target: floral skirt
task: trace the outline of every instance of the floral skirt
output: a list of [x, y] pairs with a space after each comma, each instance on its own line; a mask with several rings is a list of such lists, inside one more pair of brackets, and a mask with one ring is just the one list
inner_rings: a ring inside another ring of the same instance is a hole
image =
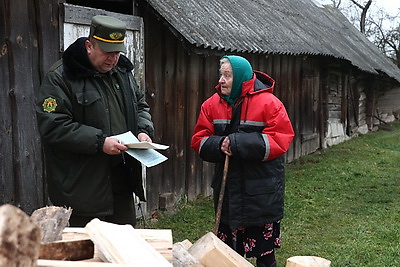
[[218, 231], [218, 237], [238, 253], [244, 257], [245, 253], [247, 258], [258, 258], [265, 255], [269, 254], [273, 252], [275, 248], [280, 248], [281, 244], [280, 227], [280, 221], [278, 221], [273, 223], [256, 226], [246, 227], [240, 227], [236, 229], [232, 229], [227, 225], [220, 223]]

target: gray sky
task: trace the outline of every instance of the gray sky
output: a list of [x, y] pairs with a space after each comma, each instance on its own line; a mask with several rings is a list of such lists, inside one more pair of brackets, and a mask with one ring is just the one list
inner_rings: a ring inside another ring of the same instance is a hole
[[[384, 9], [387, 12], [392, 15], [394, 15], [399, 12], [400, 6], [400, 1], [398, 0], [373, 0], [372, 7], [374, 10], [378, 10], [380, 8]], [[329, 4], [333, 2], [330, 0], [316, 0], [322, 4]], [[362, 4], [366, 2], [365, 0], [358, 0], [358, 2]], [[344, 2], [348, 2], [350, 0], [341, 0]]]
[[[387, 13], [393, 16], [397, 14], [398, 14], [397, 18], [395, 20], [391, 21], [387, 21], [383, 24], [386, 29], [396, 27], [400, 24], [400, 0], [373, 0], [371, 7], [369, 10], [373, 14], [377, 12], [378, 10], [382, 9]], [[314, 0], [322, 4], [330, 4], [333, 2], [330, 0]], [[358, 3], [362, 4], [366, 4], [366, 0], [358, 0]], [[342, 0], [342, 5], [350, 2], [350, 0]]]

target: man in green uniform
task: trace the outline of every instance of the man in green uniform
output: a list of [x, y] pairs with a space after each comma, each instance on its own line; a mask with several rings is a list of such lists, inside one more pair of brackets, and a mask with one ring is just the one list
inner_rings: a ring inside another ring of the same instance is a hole
[[111, 136], [130, 131], [141, 141], [152, 142], [154, 128], [143, 91], [139, 89], [132, 74], [133, 64], [121, 52], [126, 53], [125, 41], [126, 31], [125, 23], [112, 17], [99, 15], [92, 18], [89, 37], [81, 37], [68, 47], [60, 60], [53, 65], [45, 76], [39, 91], [36, 108], [39, 128], [44, 150], [48, 187], [50, 199], [54, 205], [70, 207], [73, 209], [70, 221], [71, 226], [85, 226], [91, 219], [95, 218], [119, 224], [136, 224], [133, 193], [144, 201], [144, 193], [142, 182], [140, 163], [130, 157], [123, 157], [126, 146]]

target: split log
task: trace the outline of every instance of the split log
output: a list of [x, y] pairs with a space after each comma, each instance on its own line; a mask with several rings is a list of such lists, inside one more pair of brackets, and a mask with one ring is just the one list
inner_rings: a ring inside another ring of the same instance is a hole
[[64, 228], [68, 226], [70, 217], [72, 212], [71, 208], [67, 209], [62, 207], [52, 206], [48, 206], [50, 207], [45, 207], [34, 211], [31, 216], [32, 220], [41, 228], [42, 236], [42, 243], [57, 241], [62, 239], [62, 233]]
[[187, 250], [191, 249], [190, 248], [193, 244], [187, 239], [184, 240], [178, 243], [182, 244], [183, 247]]
[[171, 229], [134, 229], [134, 232], [143, 238], [148, 243], [158, 252], [166, 259], [171, 263], [173, 262], [173, 242], [172, 233]]
[[189, 252], [204, 265], [208, 267], [247, 267], [253, 267], [253, 265], [222, 241], [215, 235], [213, 233], [209, 232], [198, 240], [190, 247]]
[[119, 225], [101, 221], [98, 219], [94, 219], [86, 225], [85, 230], [95, 245], [108, 262], [126, 264], [131, 263], [138, 267], [156, 266], [159, 267], [171, 267], [172, 265], [146, 241], [142, 237], [135, 233], [134, 228], [130, 225]]
[[312, 256], [295, 256], [288, 258], [286, 262], [286, 267], [329, 267], [331, 263], [332, 262], [328, 260], [320, 257]]
[[6, 204], [0, 207], [0, 266], [14, 267], [19, 266], [26, 266], [24, 267], [36, 266], [39, 253], [41, 236], [41, 230], [32, 220], [28, 215], [18, 208], [8, 204]]
[[205, 266], [201, 264], [200, 264], [199, 260], [198, 260], [192, 255], [188, 252], [187, 243], [183, 242], [178, 242], [173, 245], [173, 266], [176, 267], [184, 267], [196, 265], [201, 266]]

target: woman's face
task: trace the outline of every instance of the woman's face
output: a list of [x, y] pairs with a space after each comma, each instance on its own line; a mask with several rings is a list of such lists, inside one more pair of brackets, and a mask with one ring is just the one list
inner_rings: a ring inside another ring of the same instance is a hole
[[118, 62], [120, 56], [120, 52], [107, 52], [103, 51], [97, 43], [93, 43], [88, 40], [85, 43], [88, 55], [88, 56], [93, 66], [98, 72], [102, 73], [106, 73], [112, 69], [114, 67], [115, 67]]
[[232, 87], [233, 79], [233, 74], [231, 64], [227, 62], [228, 63], [223, 63], [220, 68], [220, 76], [219, 83], [221, 86], [221, 93], [224, 95], [230, 95]]

